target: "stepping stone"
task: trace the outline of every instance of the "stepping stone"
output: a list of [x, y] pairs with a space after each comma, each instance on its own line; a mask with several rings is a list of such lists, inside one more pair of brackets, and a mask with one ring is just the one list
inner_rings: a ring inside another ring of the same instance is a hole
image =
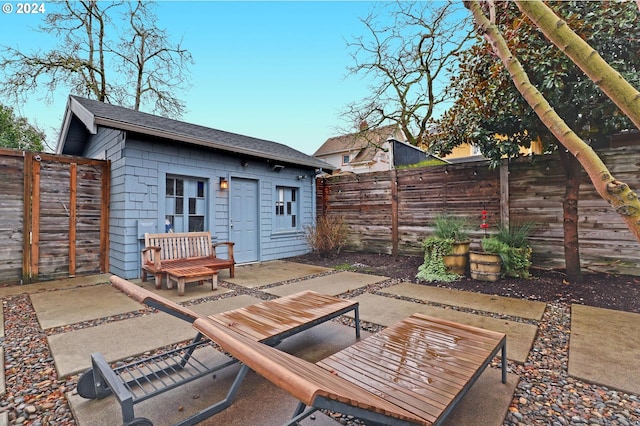
[[266, 289], [264, 291], [277, 296], [284, 296], [307, 290], [312, 290], [321, 293], [331, 295], [336, 295], [344, 293], [372, 284], [389, 279], [386, 277], [345, 271], [337, 273], [314, 278], [274, 287]]
[[383, 292], [409, 298], [438, 303], [448, 305], [503, 314], [515, 317], [537, 320], [541, 320], [546, 308], [546, 303], [499, 296], [430, 286], [410, 283], [402, 283], [382, 290]]
[[121, 292], [107, 284], [70, 289], [31, 294], [30, 298], [42, 329], [44, 330], [55, 327], [73, 324], [139, 310], [142, 306]]
[[[136, 311], [145, 307], [132, 299], [109, 284], [101, 284], [62, 290], [31, 294], [30, 298], [42, 329], [46, 330], [50, 328], [78, 323]], [[219, 296], [231, 290], [219, 287], [216, 291], [211, 292], [211, 287], [207, 285], [199, 286], [195, 283], [189, 284], [184, 296], [179, 297], [176, 290], [156, 289], [152, 282], [143, 283], [133, 280], [146, 289], [177, 302], [182, 302], [192, 299], [210, 296]]]
[[640, 314], [573, 304], [571, 308], [571, 327], [568, 370], [569, 375], [591, 382], [635, 394], [640, 394]]
[[249, 288], [254, 288], [289, 280], [298, 279], [311, 275], [332, 271], [334, 269], [318, 266], [277, 260], [253, 264], [237, 266], [234, 278], [227, 278], [220, 274], [219, 279], [238, 285]]
[[[63, 377], [82, 372], [91, 367], [91, 354], [95, 352], [101, 352], [107, 361], [111, 362], [142, 354], [145, 352], [187, 340], [191, 340], [196, 335], [196, 331], [186, 322], [163, 312], [152, 314], [120, 321], [108, 323], [88, 328], [55, 335], [48, 336], [49, 345], [59, 376]], [[228, 298], [190, 306], [189, 308], [201, 314], [208, 315], [242, 307], [257, 303], [262, 300], [244, 295]]]

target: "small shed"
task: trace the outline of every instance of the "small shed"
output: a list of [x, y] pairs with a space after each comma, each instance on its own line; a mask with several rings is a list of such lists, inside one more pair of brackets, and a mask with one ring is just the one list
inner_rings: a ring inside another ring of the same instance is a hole
[[111, 183], [109, 227], [109, 256], [110, 272], [129, 279], [138, 277], [140, 273], [140, 253], [145, 233], [210, 231], [215, 241], [231, 241], [235, 243], [234, 253], [237, 264], [286, 258], [307, 253], [310, 249], [304, 237], [305, 228], [315, 224], [315, 175], [333, 170], [334, 166], [282, 144], [192, 124], [71, 95], [67, 104], [56, 153], [111, 161]]

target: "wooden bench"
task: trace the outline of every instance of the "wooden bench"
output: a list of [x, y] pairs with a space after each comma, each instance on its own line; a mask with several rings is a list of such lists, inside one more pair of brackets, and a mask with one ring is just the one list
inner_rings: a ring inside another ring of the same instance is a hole
[[[141, 278], [144, 283], [147, 278], [147, 273], [154, 275], [156, 288], [160, 289], [163, 276], [167, 274], [167, 269], [190, 268], [202, 267], [217, 271], [229, 268], [231, 278], [235, 277], [235, 264], [233, 250], [234, 242], [222, 242], [211, 244], [211, 232], [189, 232], [187, 233], [173, 233], [145, 234], [145, 246], [141, 252]], [[217, 247], [227, 245], [228, 259], [219, 258], [216, 253]]]
[[[356, 326], [356, 337], [360, 336], [358, 302], [308, 291], [205, 317], [190, 309], [116, 276], [111, 276], [110, 283], [136, 301], [192, 323], [198, 319], [206, 319], [226, 324], [236, 335], [268, 345], [275, 345], [286, 338], [353, 310]], [[114, 394], [120, 405], [124, 424], [151, 425], [147, 419], [134, 417], [134, 405], [162, 393], [237, 363], [235, 358], [221, 364], [214, 363], [218, 358], [202, 355], [195, 350], [211, 343], [198, 332], [192, 342], [186, 345], [126, 364], [121, 364], [112, 368], [100, 353], [91, 354], [92, 368], [83, 373], [77, 383], [77, 393], [84, 398], [97, 400]], [[246, 373], [246, 369], [240, 369], [225, 398], [213, 404], [179, 423], [181, 425], [192, 425], [200, 422], [230, 405]]]
[[506, 338], [504, 334], [442, 320], [418, 314], [414, 315], [315, 364], [306, 361], [236, 333], [222, 321], [212, 318], [197, 319], [193, 325], [200, 332], [211, 339], [243, 364], [243, 368], [250, 368], [296, 398], [300, 403], [288, 425], [294, 425], [320, 408], [349, 415], [377, 424], [430, 426], [440, 424], [500, 351], [502, 359], [502, 382], [506, 384]]

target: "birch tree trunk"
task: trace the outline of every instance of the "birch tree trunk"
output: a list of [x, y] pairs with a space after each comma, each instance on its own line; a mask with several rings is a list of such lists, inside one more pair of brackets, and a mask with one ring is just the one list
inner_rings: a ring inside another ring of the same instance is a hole
[[619, 107], [638, 129], [640, 129], [640, 92], [630, 84], [597, 53], [591, 46], [578, 35], [542, 1], [523, 0], [516, 0], [515, 2], [520, 10], [529, 17], [551, 42], [563, 52]]
[[484, 14], [478, 2], [478, 0], [464, 2], [472, 13], [477, 24], [478, 29], [489, 41], [494, 51], [509, 73], [517, 89], [545, 125], [565, 148], [575, 156], [587, 173], [600, 196], [609, 203], [621, 217], [637, 240], [640, 241], [640, 202], [636, 193], [625, 183], [617, 180], [612, 176], [604, 163], [591, 147], [574, 133], [557, 113], [552, 108], [544, 97], [531, 83], [521, 64], [511, 53], [504, 39], [496, 26]]

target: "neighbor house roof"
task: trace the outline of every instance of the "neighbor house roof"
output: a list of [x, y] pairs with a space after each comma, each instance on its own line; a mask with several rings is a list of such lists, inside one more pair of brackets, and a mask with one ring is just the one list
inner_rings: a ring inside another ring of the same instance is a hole
[[378, 148], [386, 141], [390, 139], [402, 140], [406, 139], [394, 124], [373, 129], [365, 130], [355, 133], [339, 136], [332, 137], [326, 140], [324, 144], [314, 153], [314, 157], [321, 157], [339, 153], [359, 151], [360, 152], [354, 161], [362, 162], [373, 160]]
[[184, 122], [146, 113], [123, 107], [71, 95], [68, 101], [56, 152], [59, 154], [82, 155], [87, 137], [82, 137], [82, 133], [96, 134], [99, 126], [111, 128], [177, 141], [238, 154], [262, 158], [275, 161], [324, 169], [333, 170], [335, 167], [323, 161], [303, 153], [283, 144]]

